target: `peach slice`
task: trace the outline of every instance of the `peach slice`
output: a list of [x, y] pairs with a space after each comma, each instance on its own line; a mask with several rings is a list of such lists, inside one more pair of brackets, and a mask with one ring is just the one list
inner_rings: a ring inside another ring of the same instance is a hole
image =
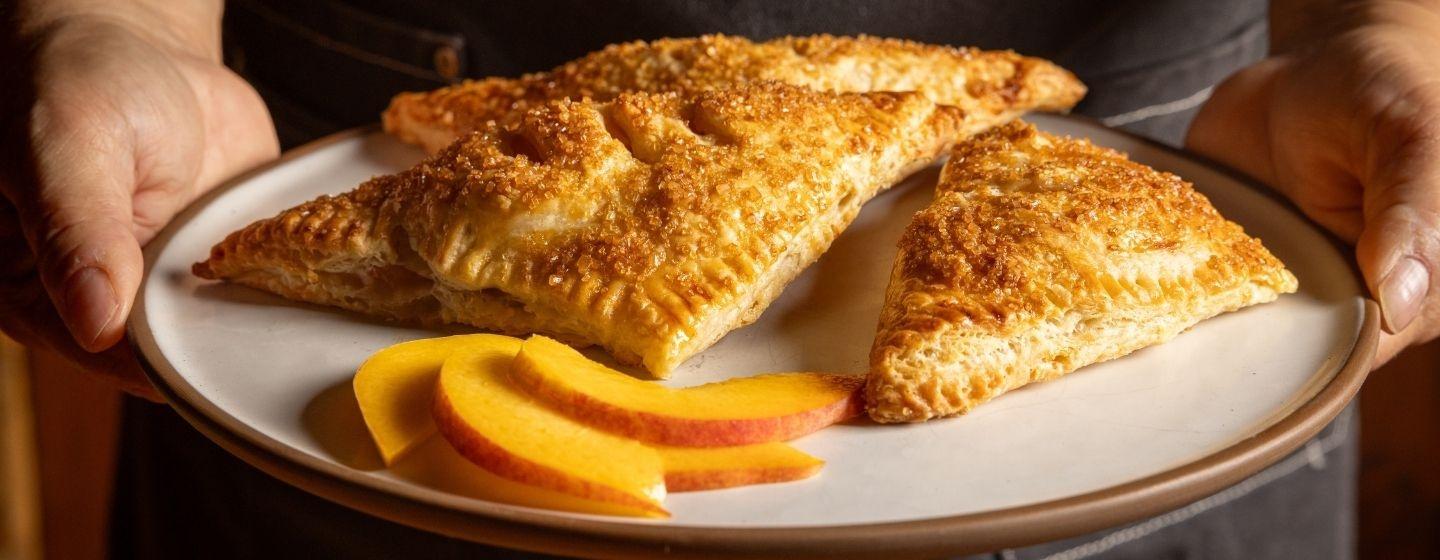
[[789, 440], [857, 415], [862, 407], [860, 393], [863, 377], [814, 373], [771, 374], [734, 379], [683, 389], [672, 389], [638, 379], [591, 361], [569, 346], [539, 335], [526, 340], [510, 368], [512, 379], [530, 393], [573, 418], [623, 436], [655, 444], [688, 447], [730, 446]]
[[365, 423], [386, 465], [390, 466], [411, 449], [423, 442], [436, 431], [431, 415], [431, 403], [434, 393], [435, 381], [445, 360], [457, 349], [469, 347], [496, 347], [512, 353], [517, 352], [521, 344], [519, 339], [489, 334], [475, 334], [416, 340], [394, 345], [376, 352], [359, 367], [353, 379], [352, 385]]
[[825, 462], [783, 443], [773, 442], [734, 447], [700, 448], [665, 447], [659, 448], [665, 471], [665, 481], [668, 492], [685, 492], [717, 489], [749, 485], [794, 481], [810, 477], [819, 472]]
[[[502, 478], [472, 463], [460, 454], [442, 437], [432, 437], [419, 444], [391, 469], [397, 476], [423, 486], [446, 492], [489, 501], [536, 508], [605, 515], [653, 517], [653, 511], [580, 498]], [[745, 485], [793, 481], [813, 476], [824, 465], [822, 461], [781, 443], [770, 443], [728, 448], [658, 448], [664, 464], [667, 492], [685, 492], [718, 489]]]
[[628, 507], [623, 505], [590, 500], [502, 478], [472, 463], [459, 454], [444, 437], [434, 436], [418, 445], [391, 469], [396, 476], [417, 484], [445, 492], [489, 501], [536, 508], [582, 513], [639, 517], [657, 517], [653, 509]]
[[511, 383], [506, 376], [514, 353], [498, 346], [459, 349], [442, 366], [432, 408], [438, 431], [460, 454], [482, 468], [502, 478], [583, 499], [644, 511], [656, 516], [668, 516], [661, 503], [666, 493], [663, 464], [658, 451], [641, 443], [596, 429], [543, 405]]

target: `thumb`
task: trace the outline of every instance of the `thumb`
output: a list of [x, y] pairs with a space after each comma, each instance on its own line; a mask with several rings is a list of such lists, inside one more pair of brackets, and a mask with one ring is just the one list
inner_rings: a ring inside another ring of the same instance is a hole
[[1363, 207], [1365, 224], [1356, 246], [1357, 259], [1369, 287], [1381, 304], [1384, 329], [1406, 343], [1428, 339], [1440, 326], [1440, 308], [1436, 265], [1440, 263], [1440, 163], [1434, 157], [1440, 150], [1440, 122], [1407, 115], [1383, 115], [1376, 125], [1368, 147]]
[[[1440, 262], [1440, 182], [1428, 183], [1411, 182], [1382, 189], [1366, 201], [1366, 223], [1356, 245], [1357, 260], [1371, 290], [1380, 302], [1384, 329], [1391, 334], [1402, 334], [1414, 324], [1420, 330], [1432, 330], [1434, 318], [1426, 317], [1436, 313], [1431, 295], [1436, 293], [1437, 272], [1435, 265]], [[1424, 333], [1417, 332], [1416, 336], [1423, 337]]]
[[35, 253], [40, 278], [70, 333], [80, 347], [93, 353], [103, 350], [119, 342], [143, 270], [143, 257], [133, 229], [132, 199], [135, 162], [123, 123], [109, 122], [102, 116], [86, 116], [83, 110], [58, 113], [38, 104], [32, 111], [30, 128], [32, 188], [16, 197], [27, 239]]

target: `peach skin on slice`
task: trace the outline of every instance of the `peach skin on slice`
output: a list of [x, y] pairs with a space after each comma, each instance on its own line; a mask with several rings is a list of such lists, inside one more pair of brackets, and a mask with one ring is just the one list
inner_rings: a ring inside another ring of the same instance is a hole
[[431, 415], [431, 405], [436, 379], [444, 362], [456, 349], [475, 346], [494, 347], [512, 353], [518, 352], [522, 340], [491, 334], [475, 334], [416, 340], [392, 345], [373, 354], [359, 367], [352, 381], [354, 392], [365, 423], [386, 466], [394, 465], [399, 458], [436, 432]]
[[439, 433], [463, 456], [485, 470], [509, 480], [585, 499], [645, 511], [655, 516], [669, 516], [661, 504], [666, 492], [663, 463], [657, 451], [639, 442], [595, 429], [543, 405], [510, 382], [507, 375], [513, 352], [497, 347], [479, 347], [457, 350], [442, 366], [433, 403], [433, 414]]
[[638, 379], [596, 363], [565, 344], [540, 336], [533, 336], [525, 341], [510, 368], [511, 378], [524, 389], [570, 417], [614, 433], [653, 444], [686, 447], [720, 447], [789, 440], [857, 415], [862, 407], [860, 392], [864, 378], [834, 374], [806, 373], [769, 374], [735, 379], [683, 389], [672, 389]]
[[786, 482], [804, 479], [817, 474], [824, 465], [823, 461], [783, 443], [773, 442], [732, 447], [704, 448], [658, 447], [665, 469], [665, 480], [668, 492], [688, 492], [760, 484]]
[[[443, 491], [491, 501], [537, 508], [609, 515], [654, 516], [649, 510], [630, 508], [617, 504], [589, 500], [502, 478], [472, 463], [461, 455], [442, 437], [432, 437], [417, 446], [389, 469], [396, 475], [416, 483]], [[776, 442], [733, 447], [701, 448], [656, 447], [664, 466], [664, 477], [667, 493], [711, 490], [750, 485], [787, 482], [809, 478], [820, 471], [825, 462], [783, 443]]]
[[590, 500], [502, 478], [472, 463], [456, 451], [444, 437], [432, 436], [416, 446], [390, 469], [395, 475], [417, 484], [445, 492], [493, 502], [544, 509], [593, 514], [641, 517], [657, 517], [653, 509], [629, 507], [619, 504]]

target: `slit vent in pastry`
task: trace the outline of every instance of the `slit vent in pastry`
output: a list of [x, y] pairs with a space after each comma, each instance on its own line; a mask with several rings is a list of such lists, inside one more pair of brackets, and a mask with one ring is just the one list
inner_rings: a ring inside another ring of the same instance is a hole
[[963, 109], [938, 105], [915, 93], [834, 94], [778, 84], [752, 84], [733, 89], [692, 94], [622, 94], [609, 103], [558, 101], [546, 103], [508, 124], [497, 123], [469, 135], [409, 171], [373, 179], [345, 194], [318, 198], [232, 233], [193, 269], [200, 277], [233, 281], [288, 297], [406, 321], [465, 324], [509, 334], [544, 333], [570, 342], [601, 344], [622, 362], [637, 363], [662, 376], [733, 329], [753, 321], [797, 274], [819, 257], [871, 197], [942, 155], [970, 124]]

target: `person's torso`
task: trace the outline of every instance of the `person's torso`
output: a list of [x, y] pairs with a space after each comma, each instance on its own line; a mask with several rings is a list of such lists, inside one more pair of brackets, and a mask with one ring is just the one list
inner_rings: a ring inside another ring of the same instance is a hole
[[529, 0], [522, 2], [482, 2], [447, 0], [233, 0], [228, 7], [226, 32], [230, 58], [279, 110], [282, 127], [302, 123], [305, 130], [281, 135], [287, 145], [328, 129], [370, 123], [397, 91], [433, 89], [464, 78], [517, 75], [545, 70], [615, 42], [721, 33], [764, 39], [782, 35], [861, 34], [905, 38], [932, 43], [1006, 49], [1050, 59], [1076, 72], [1092, 92], [1076, 110], [1174, 143], [1213, 83], [1265, 53], [1266, 3], [1259, 0], [1050, 1], [1034, 0], [813, 0], [809, 1], [739, 0], [727, 2], [625, 0], [602, 2], [575, 0]]
[[[461, 0], [230, 0], [225, 27], [227, 61], [260, 90], [272, 112], [283, 142], [288, 148], [337, 130], [373, 122], [395, 92], [438, 88], [461, 79], [541, 71], [615, 42], [721, 33], [764, 39], [781, 35], [864, 34], [1020, 52], [1053, 60], [1073, 70], [1091, 89], [1077, 112], [1175, 143], [1215, 83], [1265, 54], [1266, 8], [1262, 0], [1046, 1], [1033, 0], [737, 1], [732, 2], [531, 0], [510, 3]], [[256, 557], [283, 551], [308, 557], [524, 557], [405, 528], [314, 498], [255, 471], [207, 441], [167, 409], [133, 402], [128, 413], [116, 499], [115, 556], [192, 558], [195, 550], [209, 550], [221, 557]], [[1071, 549], [1144, 557], [1246, 549], [1245, 539], [1263, 533], [1283, 551], [1318, 550], [1342, 557], [1349, 546], [1347, 488], [1353, 488], [1353, 437], [1334, 427], [1326, 433], [1343, 451], [1334, 468], [1294, 469], [1265, 484], [1194, 510], [1172, 532], [1153, 519], [1126, 530], [1120, 541], [1110, 532], [1003, 554], [1007, 557], [1076, 556]], [[1266, 520], [1283, 518], [1288, 531], [1277, 530]]]

